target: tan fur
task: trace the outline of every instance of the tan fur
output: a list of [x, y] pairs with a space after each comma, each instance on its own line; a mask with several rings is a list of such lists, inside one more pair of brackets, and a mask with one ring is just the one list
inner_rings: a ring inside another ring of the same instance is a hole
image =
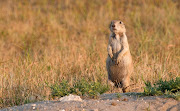
[[117, 20], [113, 20], [110, 25], [111, 34], [110, 34], [108, 46], [107, 51], [108, 49], [108, 56], [106, 62], [106, 66], [108, 74], [108, 82], [109, 80], [114, 83], [114, 85], [118, 87], [122, 87], [124, 93], [129, 91], [130, 78], [131, 74], [133, 71], [133, 66], [131, 54], [129, 48], [127, 37], [125, 33], [126, 33], [125, 25], [121, 21]]

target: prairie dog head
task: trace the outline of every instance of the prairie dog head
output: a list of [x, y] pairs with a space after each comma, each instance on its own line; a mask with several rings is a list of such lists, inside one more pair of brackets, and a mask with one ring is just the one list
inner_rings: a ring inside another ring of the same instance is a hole
[[112, 21], [111, 22], [110, 27], [110, 31], [114, 33], [125, 33], [126, 31], [126, 30], [125, 26], [123, 22], [119, 20], [114, 20]]

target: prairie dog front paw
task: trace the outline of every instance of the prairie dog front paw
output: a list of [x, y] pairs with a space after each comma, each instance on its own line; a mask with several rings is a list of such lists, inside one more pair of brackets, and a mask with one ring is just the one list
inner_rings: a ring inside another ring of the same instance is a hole
[[117, 59], [112, 59], [113, 64], [117, 65], [118, 63]]

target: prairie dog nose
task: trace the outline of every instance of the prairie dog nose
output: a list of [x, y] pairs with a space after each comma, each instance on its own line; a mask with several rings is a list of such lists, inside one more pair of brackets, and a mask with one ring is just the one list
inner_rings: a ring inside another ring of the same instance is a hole
[[115, 27], [114, 23], [112, 26], [113, 27]]

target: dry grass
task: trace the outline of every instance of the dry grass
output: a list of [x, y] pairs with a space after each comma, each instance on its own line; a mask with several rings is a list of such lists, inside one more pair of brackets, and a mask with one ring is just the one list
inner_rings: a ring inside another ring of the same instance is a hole
[[132, 0], [124, 0], [118, 1], [112, 0], [105, 0], [101, 1], [93, 0], [85, 1], [81, 0], [31, 0], [27, 1], [19, 0], [8, 0], [4, 1], [0, 1], [0, 83], [0, 107], [6, 107], [34, 101], [30, 98], [34, 97], [38, 100], [48, 97], [49, 93], [49, 88], [45, 86], [45, 82], [51, 84], [62, 81], [64, 79], [73, 83], [73, 81], [83, 77], [90, 81], [99, 81], [103, 84], [106, 84], [107, 74], [105, 66], [105, 62], [107, 55], [107, 45], [109, 33], [108, 25], [112, 19], [121, 19], [126, 25], [128, 38], [134, 62], [135, 70], [131, 78], [131, 83], [136, 84], [131, 87], [131, 91], [142, 91], [142, 87], [144, 86], [143, 79], [146, 81], [148, 80], [153, 83], [161, 78], [164, 79], [169, 79], [177, 77], [180, 75], [180, 5], [174, 0], [144, 0], [140, 1]]

